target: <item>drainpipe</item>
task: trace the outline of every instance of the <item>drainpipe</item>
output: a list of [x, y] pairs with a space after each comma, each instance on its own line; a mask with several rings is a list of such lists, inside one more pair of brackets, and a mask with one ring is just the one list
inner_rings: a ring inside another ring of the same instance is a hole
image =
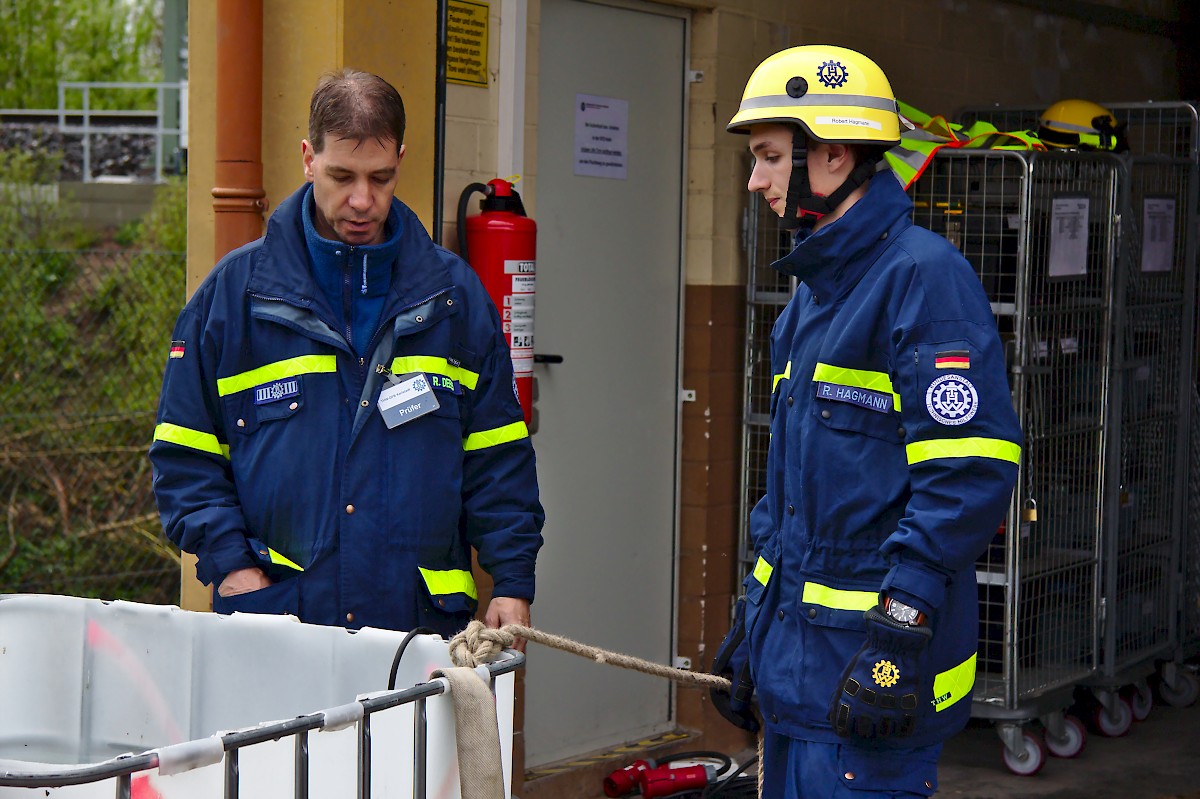
[[216, 49], [216, 142], [215, 185], [212, 189], [215, 227], [215, 255], [218, 259], [235, 248], [262, 236], [263, 214], [267, 207], [263, 185], [263, 168], [261, 158], [262, 118], [263, 30], [263, 0], [217, 0]]
[[435, 136], [434, 147], [435, 153], [433, 197], [433, 221], [431, 234], [435, 243], [441, 244], [443, 236], [442, 226], [443, 212], [446, 111], [446, 69], [448, 26], [448, 0], [439, 0], [437, 7], [437, 33], [435, 87]]

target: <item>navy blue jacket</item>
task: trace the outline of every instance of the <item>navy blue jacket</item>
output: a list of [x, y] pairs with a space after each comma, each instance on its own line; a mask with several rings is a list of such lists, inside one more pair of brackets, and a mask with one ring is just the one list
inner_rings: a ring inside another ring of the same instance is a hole
[[911, 224], [912, 203], [891, 177], [878, 177], [844, 216], [804, 239], [774, 267], [802, 281], [771, 333], [773, 387], [766, 495], [751, 513], [751, 530], [758, 561], [746, 584], [750, 660], [763, 716], [774, 731], [805, 740], [839, 742], [826, 716], [843, 670], [865, 639], [864, 610], [877, 604], [882, 591], [927, 613], [934, 637], [919, 663], [924, 683], [914, 736], [895, 742], [902, 747], [937, 743], [964, 725], [969, 715], [978, 633], [975, 561], [995, 534], [1009, 504], [1020, 455], [1021, 432], [1011, 401], [1002, 347], [988, 301], [971, 267], [944, 238]]
[[[234, 569], [259, 566], [276, 582], [263, 590], [213, 601], [217, 612], [291, 613], [312, 624], [406, 629], [425, 624], [446, 635], [463, 627], [477, 608], [477, 593], [471, 574], [471, 547], [494, 581], [493, 595], [532, 599], [543, 514], [538, 498], [533, 451], [514, 390], [510, 356], [495, 307], [467, 263], [432, 242], [413, 212], [394, 200], [402, 234], [378, 328], [360, 359], [339, 329], [338, 316], [314, 281], [302, 227], [303, 188], [282, 203], [269, 220], [265, 236], [224, 256], [186, 305], [175, 326], [150, 453], [155, 496], [167, 536], [183, 549], [198, 556], [198, 578], [216, 586]], [[397, 375], [425, 373], [440, 404], [435, 411], [388, 430], [375, 404], [388, 380], [375, 369], [381, 364]]]

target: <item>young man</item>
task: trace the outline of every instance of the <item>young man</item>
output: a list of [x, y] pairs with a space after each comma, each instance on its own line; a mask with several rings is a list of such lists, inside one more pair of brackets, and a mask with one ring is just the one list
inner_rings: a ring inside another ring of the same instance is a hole
[[[747, 660], [765, 724], [765, 797], [896, 796], [930, 796], [936, 789], [936, 765], [944, 739], [964, 726], [970, 711], [978, 627], [974, 562], [996, 531], [1010, 502], [1022, 437], [1011, 402], [1003, 354], [988, 300], [970, 266], [945, 239], [911, 224], [911, 202], [891, 174], [875, 172], [884, 151], [900, 139], [895, 99], [885, 75], [870, 59], [847, 49], [816, 45], [791, 48], [769, 57], [752, 73], [729, 131], [747, 134], [755, 163], [749, 183], [795, 233], [795, 249], [773, 266], [801, 282], [772, 333], [773, 394], [767, 492], [750, 517], [758, 564], [745, 584], [744, 638], [732, 661]], [[734, 698], [735, 710], [746, 711], [746, 685]]]
[[271, 215], [265, 236], [226, 255], [187, 303], [175, 326], [151, 451], [156, 498], [167, 537], [198, 557], [198, 578], [215, 586], [214, 611], [294, 614], [305, 622], [358, 628], [366, 626], [407, 630], [422, 625], [448, 636], [465, 626], [475, 612], [478, 597], [471, 573], [471, 548], [495, 582], [486, 622], [528, 624], [543, 514], [538, 498], [533, 451], [514, 391], [511, 362], [497, 312], [468, 264], [433, 243], [415, 215], [393, 196], [404, 151], [405, 114], [401, 97], [389, 83], [374, 75], [349, 70], [323, 77], [312, 95], [308, 137], [301, 145], [305, 183]]

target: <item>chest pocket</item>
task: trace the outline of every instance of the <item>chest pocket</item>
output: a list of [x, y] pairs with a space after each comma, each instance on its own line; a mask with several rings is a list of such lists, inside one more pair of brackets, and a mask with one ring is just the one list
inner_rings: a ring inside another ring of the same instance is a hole
[[813, 382], [813, 413], [822, 425], [831, 429], [861, 434], [896, 444], [903, 444], [905, 434], [901, 423], [899, 395], [894, 392], [889, 378], [885, 373], [837, 368], [818, 363]]
[[270, 384], [252, 387], [223, 398], [231, 433], [253, 436], [263, 425], [293, 418], [302, 411], [305, 401], [303, 376], [295, 376]]

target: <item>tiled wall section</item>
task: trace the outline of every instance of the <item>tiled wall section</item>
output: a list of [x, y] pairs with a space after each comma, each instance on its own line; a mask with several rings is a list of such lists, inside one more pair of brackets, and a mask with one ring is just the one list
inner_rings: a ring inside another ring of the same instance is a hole
[[[696, 390], [696, 402], [684, 403], [678, 605], [679, 654], [692, 658], [692, 669], [706, 671], [712, 666], [713, 656], [729, 626], [730, 610], [736, 586], [741, 447], [742, 367], [744, 356], [745, 288], [737, 286], [688, 286], [685, 294], [684, 388]], [[703, 748], [734, 752], [752, 743], [712, 709], [707, 690], [686, 687], [679, 690], [677, 723], [684, 728], [704, 732]]]

